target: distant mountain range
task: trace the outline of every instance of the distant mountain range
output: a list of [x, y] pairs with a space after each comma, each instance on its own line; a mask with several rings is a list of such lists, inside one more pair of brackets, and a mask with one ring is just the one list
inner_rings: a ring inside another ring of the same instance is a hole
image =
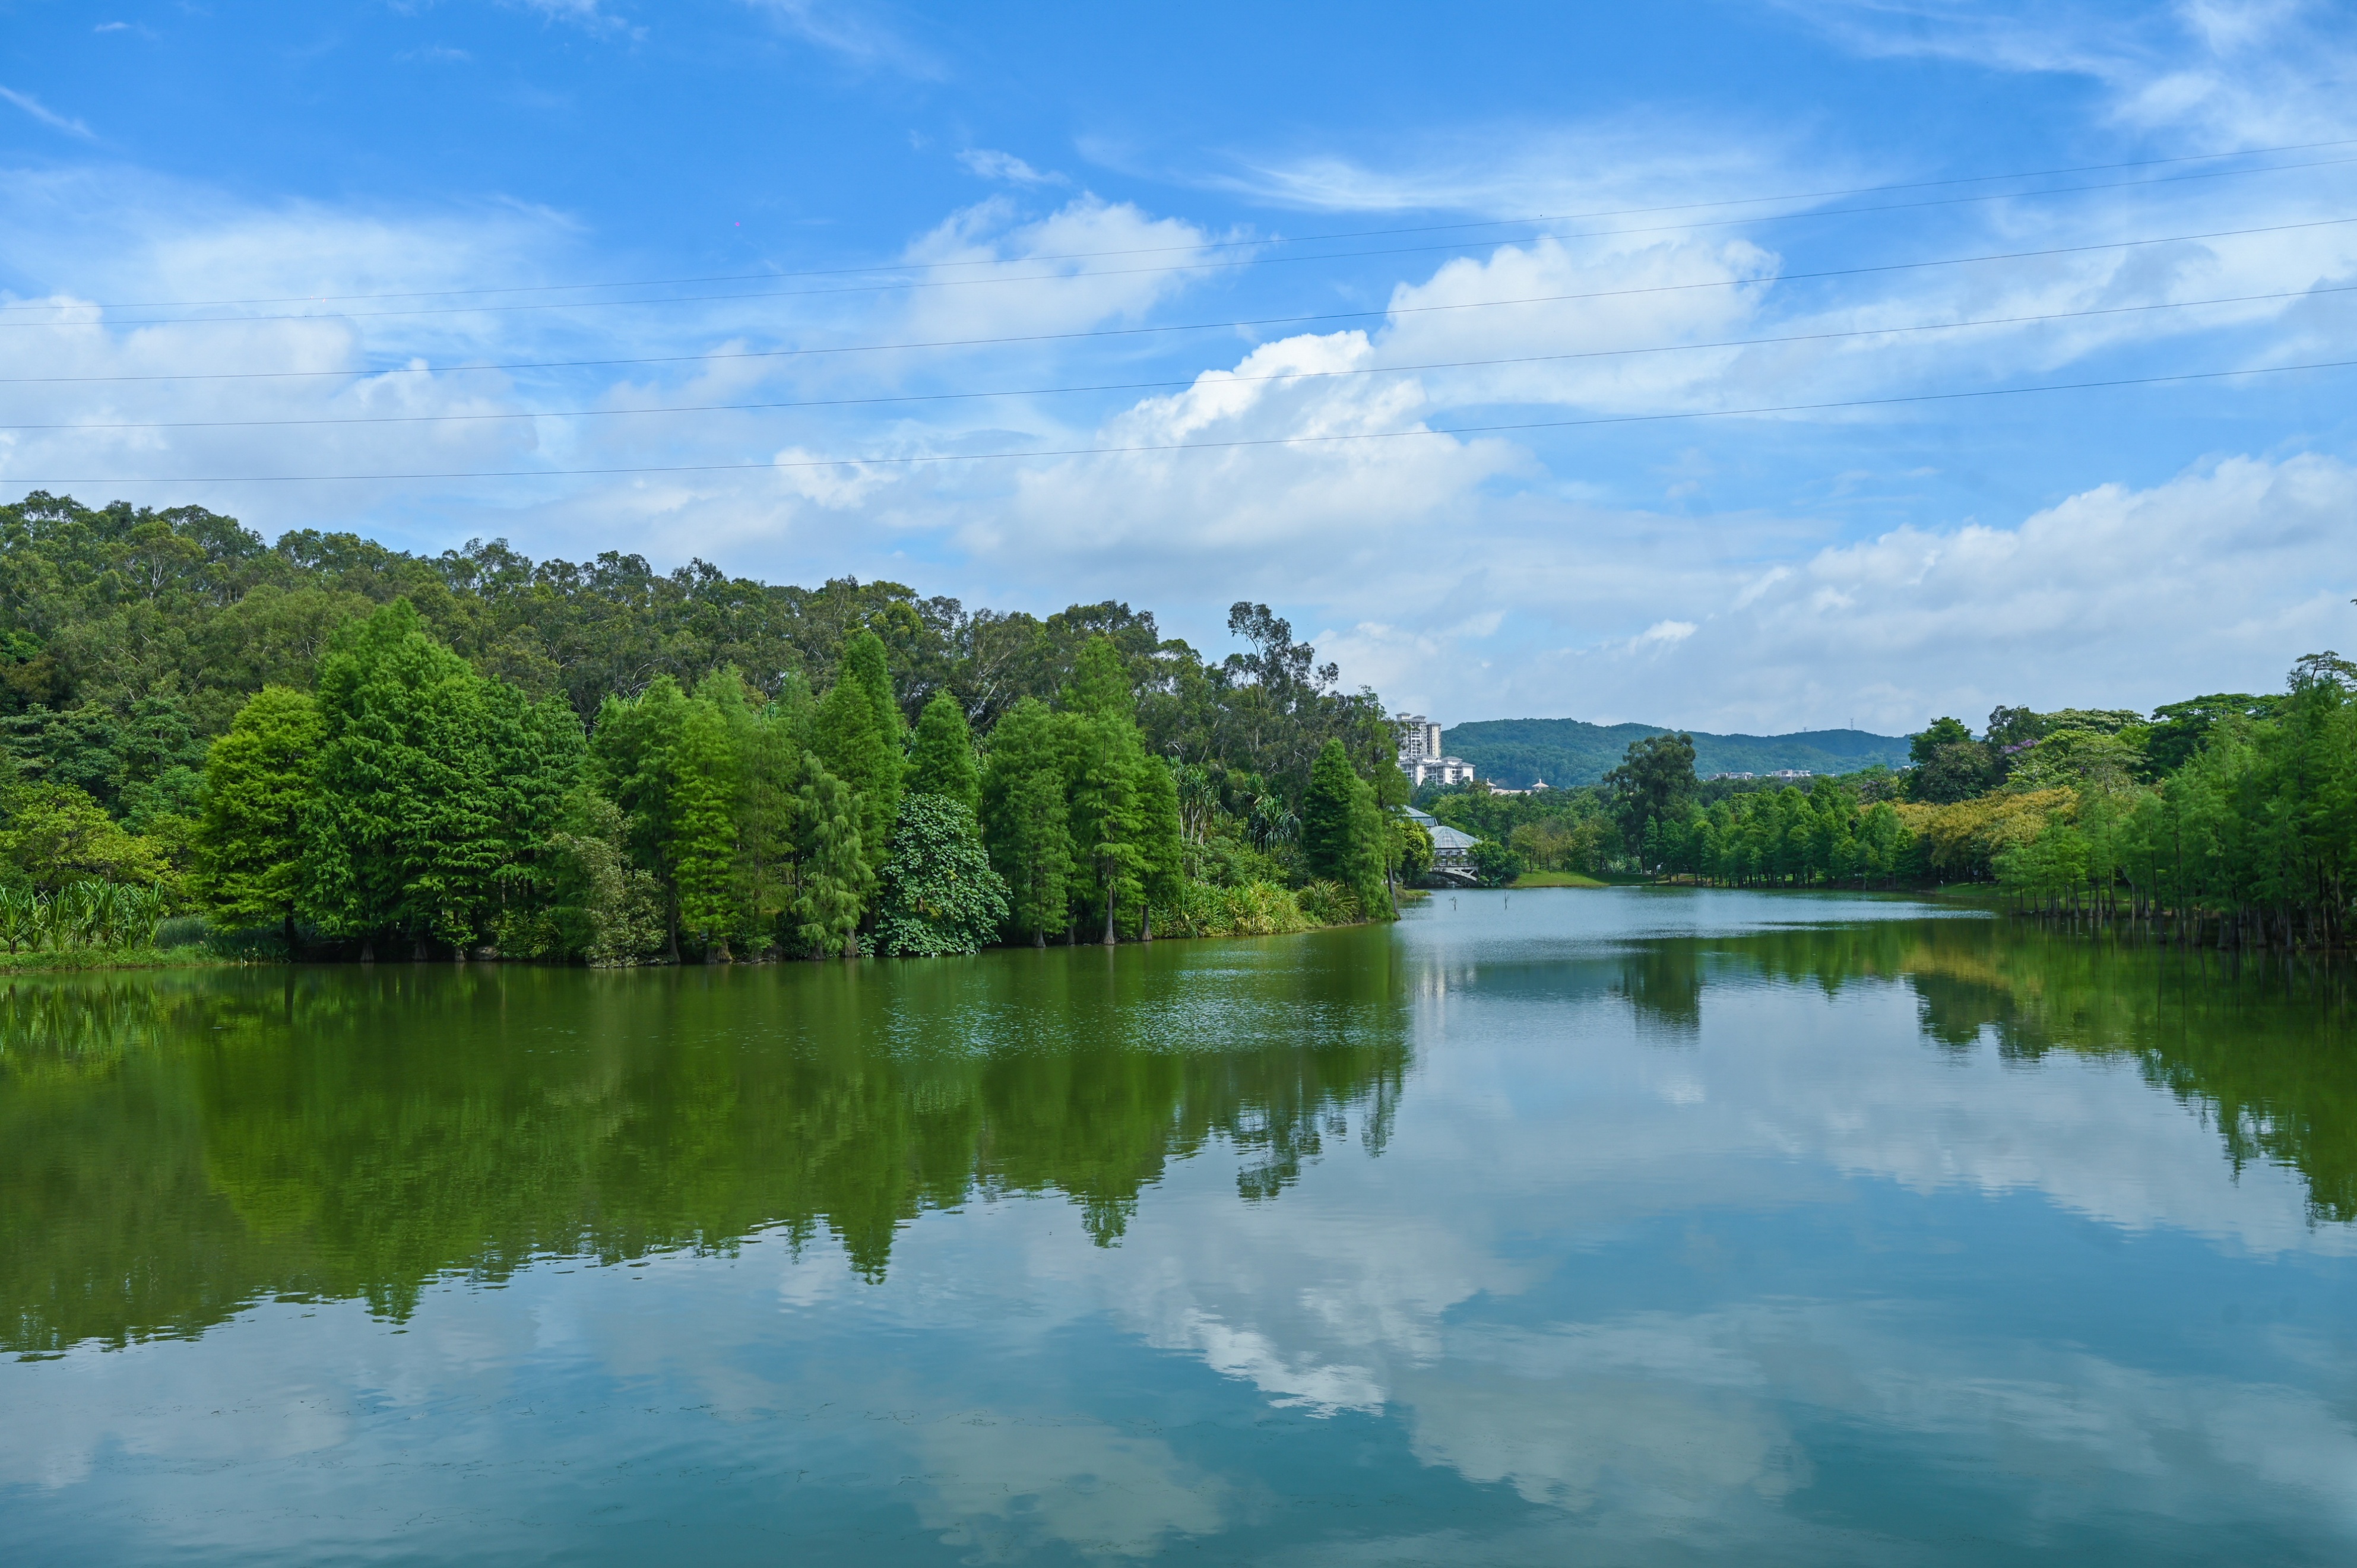
[[[1629, 745], [1643, 736], [1674, 732], [1643, 724], [1601, 725], [1568, 719], [1522, 719], [1470, 722], [1443, 730], [1444, 751], [1472, 764], [1480, 777], [1505, 788], [1526, 788], [1538, 778], [1555, 787], [1592, 783], [1620, 762]], [[1847, 728], [1768, 736], [1688, 732], [1695, 744], [1697, 774], [1805, 769], [1813, 772], [1853, 772], [1878, 763], [1896, 768], [1909, 759], [1910, 740]]]

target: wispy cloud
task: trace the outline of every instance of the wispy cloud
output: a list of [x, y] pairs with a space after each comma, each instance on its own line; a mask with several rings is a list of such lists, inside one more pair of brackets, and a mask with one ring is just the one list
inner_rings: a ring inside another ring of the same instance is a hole
[[[1379, 149], [1347, 153], [1318, 149], [1292, 155], [1239, 154], [1222, 166], [1157, 171], [1163, 177], [1244, 198], [1262, 206], [1320, 212], [1454, 211], [1503, 217], [1703, 201], [1776, 188], [1793, 161], [1790, 136], [1758, 128], [1708, 125], [1641, 118], [1554, 126], [1498, 125], [1426, 134], [1387, 158]], [[1120, 169], [1135, 161], [1105, 143], [1083, 143], [1084, 155]], [[1819, 156], [1809, 161], [1813, 182], [1849, 183], [1857, 170], [1835, 170]]]
[[2137, 8], [2126, 15], [2070, 0], [2049, 3], [2012, 0], [1967, 6], [1933, 0], [1776, 0], [1780, 6], [1852, 52], [1867, 58], [1936, 58], [2010, 72], [2077, 75], [2102, 84], [2108, 98], [2108, 119], [2131, 128], [2200, 138], [2202, 150], [2351, 134], [2357, 123], [2347, 84], [2357, 64], [2346, 16], [2298, 0], [2181, 0], [2174, 5]]
[[794, 35], [831, 51], [857, 65], [890, 70], [904, 75], [922, 79], [938, 79], [947, 74], [942, 63], [883, 18], [877, 8], [828, 0], [745, 0]]
[[95, 134], [81, 121], [59, 113], [48, 108], [31, 95], [0, 85], [0, 98], [14, 105], [41, 123], [64, 133], [88, 140], [96, 140]]
[[959, 152], [957, 160], [972, 172], [982, 177], [1019, 185], [1069, 185], [1069, 178], [1059, 173], [1039, 171], [1021, 158], [1006, 153], [990, 149], [974, 148]]

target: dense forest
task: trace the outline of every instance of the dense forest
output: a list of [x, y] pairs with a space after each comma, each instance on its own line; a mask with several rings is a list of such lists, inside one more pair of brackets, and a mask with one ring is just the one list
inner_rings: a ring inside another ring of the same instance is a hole
[[1502, 885], [1527, 868], [1676, 876], [1732, 886], [1869, 887], [1971, 881], [1996, 885], [2016, 908], [2052, 917], [2131, 921], [2161, 935], [2227, 945], [2337, 946], [2346, 940], [2357, 852], [2357, 665], [2329, 652], [2299, 660], [2280, 693], [2206, 694], [2152, 711], [1996, 708], [1981, 732], [1944, 716], [1911, 737], [1908, 764], [1796, 782], [1698, 779], [1694, 736], [1652, 733], [1635, 741], [1597, 787], [1517, 795], [1461, 788], [1422, 797], [1436, 817], [1481, 839], [1472, 856], [1483, 880]]
[[1384, 810], [1407, 794], [1375, 694], [1348, 692], [1267, 607], [1238, 603], [1229, 626], [1247, 650], [1209, 661], [1123, 603], [1078, 606], [1041, 619], [845, 578], [811, 590], [729, 577], [702, 562], [664, 574], [632, 554], [534, 563], [498, 542], [415, 556], [349, 534], [291, 531], [274, 543], [203, 508], [92, 510], [39, 493], [0, 511], [0, 947], [138, 946], [169, 916], [196, 914], [290, 952], [401, 957], [474, 951], [594, 962], [971, 950], [983, 943], [1269, 930], [1393, 914], [1392, 881], [1417, 844]]
[[[1674, 733], [1659, 726], [1638, 724], [1604, 725], [1561, 718], [1470, 721], [1448, 727], [1443, 734], [1444, 750], [1470, 763], [1480, 777], [1506, 789], [1525, 789], [1541, 779], [1556, 788], [1596, 784], [1620, 762], [1628, 746], [1644, 738]], [[1878, 765], [1897, 768], [1908, 760], [1909, 740], [1842, 728], [1770, 736], [1687, 732], [1695, 748], [1695, 769], [1704, 776], [1725, 772], [1765, 773], [1787, 769], [1845, 773]]]

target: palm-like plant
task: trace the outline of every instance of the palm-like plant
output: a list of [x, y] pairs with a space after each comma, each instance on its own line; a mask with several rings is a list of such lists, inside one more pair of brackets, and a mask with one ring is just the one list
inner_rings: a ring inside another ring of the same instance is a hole
[[0, 942], [5, 942], [7, 951], [13, 954], [34, 941], [38, 896], [31, 889], [0, 889]]

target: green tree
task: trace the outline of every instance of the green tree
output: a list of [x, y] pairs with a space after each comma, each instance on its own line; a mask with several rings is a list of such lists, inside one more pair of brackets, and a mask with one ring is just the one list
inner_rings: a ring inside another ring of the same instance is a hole
[[733, 887], [737, 873], [737, 822], [741, 776], [736, 743], [748, 717], [730, 711], [742, 701], [732, 681], [709, 682], [692, 698], [664, 675], [629, 703], [609, 698], [600, 715], [593, 746], [600, 785], [626, 815], [633, 852], [665, 890], [667, 956], [678, 961], [682, 932], [694, 932], [715, 956], [726, 954], [726, 933], [734, 922]]
[[664, 857], [674, 869], [680, 925], [696, 935], [707, 959], [729, 960], [728, 934], [737, 922], [736, 890], [737, 865], [737, 825], [742, 771], [737, 744], [746, 725], [731, 724], [730, 705], [741, 709], [741, 691], [730, 671], [725, 682], [709, 677], [684, 708], [670, 766], [673, 779]]
[[1302, 799], [1300, 839], [1304, 872], [1310, 879], [1334, 881], [1351, 890], [1361, 910], [1370, 915], [1388, 907], [1383, 818], [1372, 787], [1358, 776], [1340, 738], [1328, 740], [1312, 765], [1309, 787]]
[[980, 768], [963, 708], [945, 691], [935, 693], [922, 710], [910, 744], [906, 785], [911, 794], [931, 794], [956, 801], [971, 812], [979, 809]]
[[1602, 784], [1630, 849], [1640, 849], [1647, 823], [1656, 819], [1684, 819], [1696, 790], [1693, 737], [1682, 733], [1644, 736], [1628, 746], [1621, 764], [1605, 775]]
[[846, 959], [858, 957], [857, 929], [877, 876], [865, 854], [865, 827], [859, 797], [848, 785], [827, 770], [815, 754], [806, 754], [798, 788], [797, 844], [799, 859], [796, 890], [790, 912], [802, 951], [816, 959], [838, 952]]
[[1157, 905], [1172, 908], [1183, 897], [1187, 882], [1186, 850], [1177, 779], [1169, 764], [1141, 751], [1137, 800], [1141, 822], [1141, 938], [1152, 940], [1152, 908]]
[[89, 793], [70, 784], [18, 785], [0, 800], [0, 864], [37, 889], [51, 892], [85, 878], [121, 884], [149, 884], [165, 879], [171, 869], [156, 845], [113, 822]]
[[813, 724], [813, 747], [828, 772], [850, 789], [856, 800], [862, 832], [862, 856], [869, 866], [880, 865], [887, 856], [902, 787], [903, 767], [899, 708], [893, 700], [883, 645], [872, 631], [862, 628], [845, 642], [839, 677], [817, 708]]
[[326, 929], [350, 936], [406, 933], [421, 958], [428, 938], [463, 946], [488, 922], [499, 874], [522, 847], [510, 840], [500, 798], [495, 759], [503, 746], [485, 682], [465, 661], [428, 635], [414, 607], [404, 597], [339, 632], [321, 661], [317, 698], [324, 730], [311, 808], [306, 812], [305, 910]]
[[1983, 744], [1968, 739], [1945, 742], [1933, 748], [1910, 777], [1911, 793], [1916, 800], [1929, 804], [1951, 804], [1972, 799], [1995, 787], [1999, 774], [1992, 751]]
[[890, 860], [883, 873], [883, 891], [875, 936], [878, 953], [923, 956], [974, 952], [995, 939], [1010, 913], [1006, 883], [989, 863], [974, 814], [961, 802], [942, 795], [912, 793], [903, 798]]
[[1119, 652], [1110, 639], [1097, 638], [1082, 648], [1064, 702], [1073, 722], [1072, 742], [1067, 753], [1069, 815], [1082, 896], [1103, 913], [1103, 942], [1110, 947], [1118, 940], [1118, 910], [1143, 902], [1147, 820], [1139, 796], [1146, 757], [1134, 715], [1133, 696]]
[[1065, 789], [1069, 716], [1057, 714], [1038, 699], [1026, 697], [993, 729], [982, 788], [984, 839], [990, 859], [1010, 891], [1009, 929], [1017, 937], [1043, 946], [1047, 931], [1068, 929], [1073, 853]]
[[206, 762], [194, 892], [214, 916], [244, 924], [280, 919], [289, 957], [296, 949], [296, 909], [302, 889], [305, 815], [312, 792], [312, 774], [326, 731], [311, 695], [282, 686], [266, 686], [240, 708], [228, 731], [212, 743]]

